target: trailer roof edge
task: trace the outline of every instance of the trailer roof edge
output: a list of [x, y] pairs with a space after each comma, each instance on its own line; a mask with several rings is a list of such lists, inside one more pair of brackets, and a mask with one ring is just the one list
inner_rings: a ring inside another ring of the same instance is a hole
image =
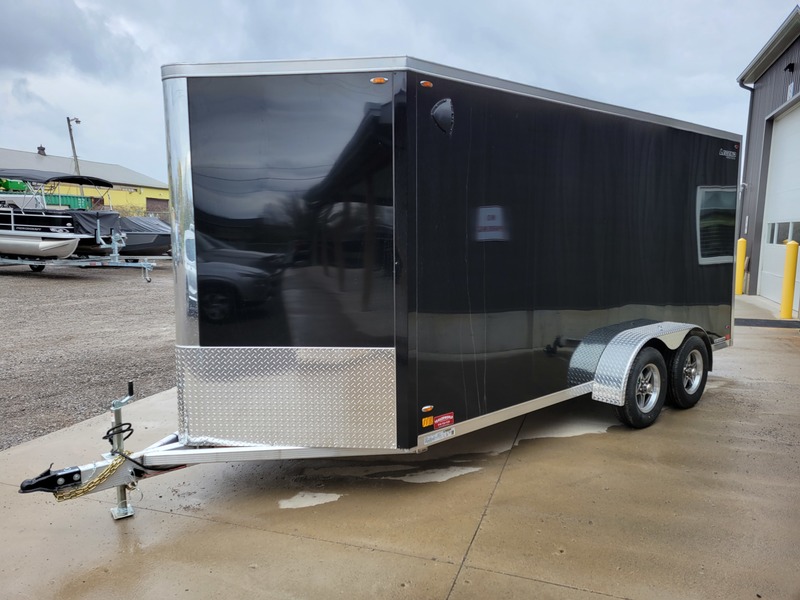
[[742, 142], [742, 135], [678, 119], [544, 89], [533, 86], [406, 56], [287, 60], [180, 64], [169, 64], [162, 66], [162, 80], [177, 78], [317, 74], [344, 72], [369, 72], [386, 70], [399, 71], [412, 71], [477, 85], [605, 113], [658, 124], [738, 142]]

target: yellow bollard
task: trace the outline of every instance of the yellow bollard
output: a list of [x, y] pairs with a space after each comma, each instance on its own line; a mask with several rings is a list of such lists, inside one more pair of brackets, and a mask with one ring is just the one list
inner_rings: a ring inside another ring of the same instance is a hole
[[798, 242], [790, 241], [786, 245], [786, 254], [783, 281], [781, 306], [780, 311], [780, 319], [791, 319], [793, 304], [798, 255]]
[[745, 271], [746, 249], [746, 238], [740, 238], [737, 242], [736, 271], [735, 286], [735, 295], [743, 295], [743, 287]]

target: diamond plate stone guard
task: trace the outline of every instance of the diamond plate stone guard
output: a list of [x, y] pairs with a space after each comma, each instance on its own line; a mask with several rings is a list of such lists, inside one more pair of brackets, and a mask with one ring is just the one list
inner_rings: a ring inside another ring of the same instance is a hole
[[192, 446], [247, 446], [254, 445], [337, 448], [396, 449], [396, 357], [395, 348], [293, 348], [176, 346], [180, 442]]

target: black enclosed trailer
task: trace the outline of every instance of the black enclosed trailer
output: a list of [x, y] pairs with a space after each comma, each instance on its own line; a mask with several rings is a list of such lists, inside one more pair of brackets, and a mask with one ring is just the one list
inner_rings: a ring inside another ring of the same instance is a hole
[[739, 135], [401, 57], [391, 58], [165, 66], [163, 70], [172, 202], [176, 282], [179, 430], [175, 438], [139, 454], [140, 466], [167, 466], [224, 460], [414, 452], [452, 437], [583, 394], [617, 406], [622, 421], [639, 428], [653, 423], [667, 397], [686, 408], [700, 399], [714, 351], [731, 343]]

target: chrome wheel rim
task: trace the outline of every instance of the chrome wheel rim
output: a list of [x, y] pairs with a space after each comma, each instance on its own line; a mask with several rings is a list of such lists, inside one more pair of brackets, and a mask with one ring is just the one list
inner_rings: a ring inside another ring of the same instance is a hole
[[689, 353], [683, 366], [683, 388], [687, 394], [693, 394], [698, 390], [701, 384], [704, 369], [703, 358], [699, 351], [695, 349]]
[[645, 366], [637, 377], [635, 397], [637, 406], [642, 413], [649, 413], [657, 404], [661, 388], [661, 375], [657, 367], [652, 363]]

